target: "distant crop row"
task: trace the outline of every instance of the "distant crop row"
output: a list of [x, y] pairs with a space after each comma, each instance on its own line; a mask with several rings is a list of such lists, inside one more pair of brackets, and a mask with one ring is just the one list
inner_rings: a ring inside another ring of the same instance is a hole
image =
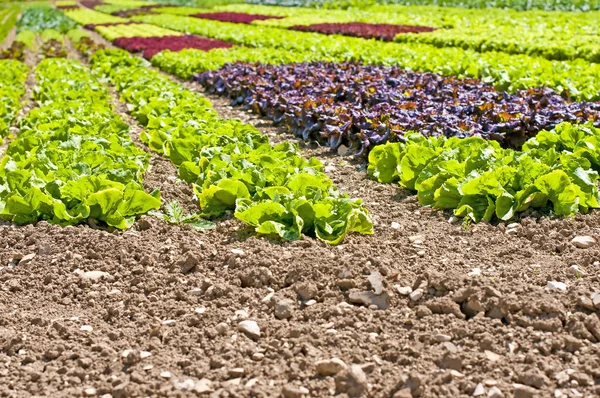
[[246, 0], [247, 3], [264, 5], [292, 7], [308, 7], [332, 9], [343, 9], [351, 7], [357, 7], [362, 8], [371, 6], [376, 3], [383, 4], [418, 5], [428, 5], [448, 7], [479, 8], [506, 8], [518, 10], [546, 10], [579, 11], [600, 10], [600, 1], [596, 0], [484, 0]]
[[129, 127], [113, 112], [107, 90], [91, 76], [90, 71], [76, 61], [56, 58], [43, 60], [36, 68], [36, 86], [33, 91], [38, 107], [30, 111], [21, 122], [19, 135], [7, 146], [0, 170], [0, 216], [20, 224], [44, 220], [62, 225], [72, 225], [84, 222], [103, 224], [121, 229], [131, 226], [136, 216], [158, 208], [161, 203], [158, 193], [150, 194], [144, 192], [142, 184], [143, 175], [148, 165], [148, 155], [134, 145], [129, 136]]
[[351, 37], [329, 36], [314, 33], [290, 31], [274, 28], [252, 25], [235, 24], [171, 15], [149, 15], [134, 17], [134, 20], [160, 26], [166, 28], [192, 33], [248, 46], [287, 50], [294, 54], [312, 54], [314, 60], [360, 61], [367, 64], [395, 65], [411, 70], [437, 73], [445, 76], [468, 77], [479, 78], [501, 90], [512, 92], [525, 88], [547, 86], [573, 99], [593, 101], [600, 99], [600, 65], [581, 60], [569, 61], [550, 61], [544, 58], [493, 52], [480, 53], [475, 51], [456, 48], [437, 48], [430, 45], [418, 43], [395, 43], [375, 42]]
[[253, 127], [238, 120], [220, 119], [207, 100], [197, 93], [193, 93], [156, 71], [148, 68], [142, 61], [122, 51], [112, 50], [96, 52], [90, 60], [96, 73], [108, 75], [135, 118], [147, 128], [140, 137], [150, 148], [167, 157], [178, 167], [180, 178], [192, 184], [204, 217], [216, 217], [233, 210], [235, 217], [255, 227], [258, 234], [275, 235], [290, 240], [297, 239], [306, 233], [332, 244], [339, 243], [348, 232], [372, 233], [372, 223], [360, 200], [351, 199], [337, 190], [330, 179], [322, 171], [322, 164], [316, 159], [305, 160], [293, 144], [285, 143], [273, 146], [269, 143], [268, 138]]
[[[600, 60], [597, 46], [600, 30], [598, 23], [600, 12], [581, 13], [529, 11], [523, 12], [500, 10], [470, 10], [451, 8], [388, 6], [375, 6], [364, 9], [340, 10], [324, 10], [316, 11], [308, 9], [238, 5], [227, 8], [238, 13], [264, 13], [271, 16], [286, 17], [282, 19], [271, 19], [255, 22], [255, 24], [286, 28], [319, 24], [346, 23], [364, 22], [374, 24], [420, 26], [438, 28], [434, 33], [412, 35], [400, 34], [395, 38], [399, 41], [409, 41], [433, 44], [439, 47], [457, 47], [479, 51], [498, 51], [539, 56], [553, 60], [567, 60], [581, 58], [596, 62]], [[160, 10], [164, 13], [179, 13], [175, 8]]]
[[65, 33], [70, 30], [75, 28], [79, 25], [69, 18], [65, 16], [63, 12], [59, 10], [47, 8], [32, 8], [24, 11], [17, 24], [17, 28], [18, 32], [27, 30], [35, 32], [40, 32], [50, 28], [58, 31], [61, 33]]
[[469, 137], [475, 135], [499, 141], [505, 147], [520, 147], [525, 140], [564, 121], [579, 122], [593, 121], [600, 128], [600, 103], [571, 103], [547, 89], [521, 91], [515, 94], [502, 93], [479, 81], [445, 78], [429, 73], [408, 73], [402, 69], [343, 63], [319, 63], [313, 62], [278, 66], [255, 64], [230, 64], [214, 72], [208, 72], [195, 76], [210, 92], [228, 96], [235, 105], [241, 105], [285, 126], [287, 130], [305, 139], [312, 138], [327, 144], [334, 149], [343, 144], [365, 154], [374, 146], [385, 142], [402, 140], [406, 132], [417, 131], [426, 136]]

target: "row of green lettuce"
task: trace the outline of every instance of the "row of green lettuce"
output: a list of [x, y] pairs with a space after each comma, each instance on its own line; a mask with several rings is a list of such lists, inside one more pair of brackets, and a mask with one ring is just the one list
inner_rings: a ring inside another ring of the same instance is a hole
[[[331, 9], [363, 8], [367, 8], [377, 4], [392, 5], [390, 4], [453, 7], [480, 9], [500, 8], [498, 9], [531, 10], [566, 11], [581, 11], [600, 10], [600, 1], [596, 0], [479, 0], [246, 0], [247, 3], [274, 6], [297, 7], [307, 7]], [[186, 0], [192, 2], [195, 0]]]
[[259, 62], [265, 64], [284, 64], [296, 62], [323, 61], [337, 62], [344, 60], [340, 57], [333, 57], [302, 51], [292, 51], [284, 49], [264, 48], [252, 48], [240, 46], [236, 46], [229, 48], [214, 49], [207, 52], [201, 50], [187, 49], [177, 52], [168, 51], [163, 51], [152, 57], [151, 61], [153, 65], [168, 73], [172, 74], [183, 79], [189, 79], [196, 73], [211, 70], [217, 70], [227, 63], [238, 62]]
[[[222, 8], [228, 11], [286, 17], [281, 19], [271, 19], [253, 22], [258, 25], [281, 27], [319, 23], [333, 23], [356, 22], [407, 25], [428, 26], [440, 29], [431, 33], [399, 34], [395, 40], [399, 42], [416, 42], [432, 44], [438, 47], [458, 47], [480, 51], [499, 51], [514, 54], [528, 54], [555, 60], [569, 60], [581, 58], [594, 62], [600, 62], [600, 12], [589, 12], [575, 15], [569, 12], [552, 12], [534, 11], [524, 12], [501, 10], [471, 10], [467, 9], [413, 6], [380, 6], [363, 9], [335, 10], [323, 10], [317, 13], [313, 9], [238, 5]], [[200, 12], [200, 10], [176, 8], [157, 9], [156, 12], [189, 15]]]
[[8, 8], [4, 9], [0, 9], [0, 45], [7, 36], [10, 31], [15, 25], [17, 21], [19, 14], [19, 9], [15, 8]]
[[96, 52], [91, 58], [91, 64], [96, 73], [108, 76], [120, 94], [121, 100], [127, 103], [132, 115], [146, 128], [140, 137], [151, 149], [168, 158], [178, 167], [179, 177], [192, 185], [204, 217], [215, 218], [232, 211], [235, 217], [254, 227], [257, 233], [295, 240], [306, 234], [332, 244], [340, 243], [349, 232], [372, 234], [372, 221], [360, 200], [349, 198], [337, 190], [330, 179], [322, 171], [322, 164], [316, 159], [304, 159], [296, 146], [289, 143], [271, 145], [267, 137], [252, 126], [235, 119], [220, 119], [207, 99], [186, 89], [147, 65], [145, 60], [131, 56], [123, 50], [106, 50]]
[[574, 125], [563, 123], [551, 131], [543, 131], [525, 143], [522, 151], [503, 149], [495, 142], [476, 137], [464, 139], [450, 138], [426, 138], [416, 133], [407, 135], [405, 143], [391, 143], [375, 147], [370, 153], [368, 171], [370, 177], [384, 183], [397, 183], [412, 191], [416, 191], [419, 202], [423, 205], [441, 209], [453, 209], [456, 216], [465, 217], [474, 221], [509, 220], [519, 213], [531, 208], [551, 211], [558, 216], [571, 216], [600, 206], [598, 183], [600, 167], [600, 130], [590, 125]]
[[10, 142], [0, 163], [0, 217], [21, 224], [43, 220], [62, 225], [73, 225], [85, 222], [125, 229], [131, 226], [137, 216], [159, 208], [161, 204], [159, 192], [145, 193], [141, 180], [148, 166], [149, 155], [134, 145], [129, 136], [129, 126], [113, 111], [107, 88], [93, 77], [88, 69], [76, 61], [62, 58], [53, 58], [41, 61], [35, 69], [36, 85], [32, 93], [37, 105], [20, 121], [18, 137]]
[[[418, 43], [389, 43], [342, 36], [329, 36], [315, 33], [291, 31], [271, 27], [228, 23], [182, 16], [164, 15], [135, 16], [134, 20], [180, 31], [223, 40], [250, 47], [279, 49], [297, 53], [302, 57], [306, 54], [312, 54], [314, 59], [354, 60], [369, 64], [397, 65], [410, 70], [439, 73], [444, 76], [470, 77], [479, 78], [485, 82], [495, 85], [499, 90], [513, 92], [520, 89], [543, 86], [549, 87], [576, 100], [596, 101], [600, 99], [600, 66], [580, 59], [572, 61], [551, 61], [544, 58], [495, 52], [481, 53], [454, 47], [440, 48], [431, 45]], [[212, 52], [207, 52], [205, 56], [210, 57]]]
[[0, 60], [0, 102], [2, 105], [0, 108], [0, 145], [3, 144], [4, 138], [11, 137], [10, 127], [14, 125], [18, 113], [21, 109], [21, 99], [24, 95], [26, 91], [25, 84], [29, 70], [29, 68], [21, 62], [14, 60]]

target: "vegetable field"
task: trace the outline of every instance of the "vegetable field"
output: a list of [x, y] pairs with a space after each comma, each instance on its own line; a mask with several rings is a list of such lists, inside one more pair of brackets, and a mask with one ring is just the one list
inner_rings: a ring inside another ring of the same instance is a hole
[[307, 0], [64, 0], [21, 2], [0, 1], [0, 309], [0, 396], [74, 396], [111, 398], [143, 396], [282, 397], [599, 397], [600, 393], [600, 5], [594, 0], [477, 1]]

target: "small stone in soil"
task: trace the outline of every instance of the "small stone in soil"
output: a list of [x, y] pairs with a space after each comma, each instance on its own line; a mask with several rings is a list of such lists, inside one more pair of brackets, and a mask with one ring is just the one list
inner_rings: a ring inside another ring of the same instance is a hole
[[244, 376], [245, 372], [245, 369], [243, 368], [234, 368], [229, 370], [229, 376], [233, 378], [238, 378]]
[[497, 387], [494, 386], [488, 391], [487, 398], [503, 398], [504, 396], [504, 395], [501, 390]]
[[140, 359], [144, 359], [149, 357], [152, 356], [152, 353], [147, 351], [140, 351]]
[[571, 240], [571, 244], [578, 248], [582, 248], [583, 249], [588, 248], [596, 244], [596, 240], [593, 237], [589, 236], [577, 236]]
[[193, 253], [189, 252], [184, 254], [177, 259], [174, 265], [180, 268], [180, 273], [187, 273], [194, 269], [199, 263], [199, 260]]
[[318, 290], [315, 284], [313, 283], [308, 282], [304, 282], [299, 284], [298, 284], [295, 289], [296, 292], [302, 301], [307, 301], [316, 297]]
[[451, 336], [442, 334], [439, 334], [435, 336], [435, 340], [439, 342], [447, 342], [451, 341]]
[[292, 317], [294, 310], [295, 304], [293, 300], [287, 299], [282, 299], [277, 302], [275, 306], [274, 314], [277, 319], [287, 319]]
[[337, 394], [346, 393], [351, 398], [359, 397], [363, 396], [367, 389], [367, 377], [360, 365], [353, 364], [335, 377], [335, 389]]
[[303, 387], [298, 387], [291, 385], [285, 385], [282, 390], [282, 396], [285, 398], [300, 398], [304, 396], [309, 394], [310, 392], [307, 388]]
[[106, 272], [100, 271], [94, 270], [96, 271], [91, 271], [85, 272], [81, 275], [82, 279], [90, 281], [96, 282], [104, 278], [107, 278], [111, 275]]
[[516, 383], [514, 385], [513, 383], [514, 391], [514, 398], [533, 398], [537, 396], [538, 396], [538, 391], [534, 388], [524, 385]]
[[419, 288], [409, 294], [411, 301], [417, 301], [423, 297], [424, 293], [423, 289]]
[[367, 279], [369, 283], [373, 289], [376, 295], [378, 295], [382, 294], [384, 289], [383, 282], [383, 277], [380, 272], [376, 271], [370, 274]]
[[485, 391], [484, 387], [480, 382], [475, 388], [474, 392], [473, 392], [472, 396], [481, 396], [485, 395]]
[[484, 352], [488, 360], [492, 361], [490, 362], [495, 362], [501, 359], [501, 356], [491, 351], [487, 350], [484, 351]]
[[585, 271], [582, 270], [577, 264], [573, 264], [568, 269], [571, 274], [576, 277], [580, 277], [586, 275]]
[[350, 302], [356, 304], [361, 304], [368, 307], [373, 305], [380, 309], [384, 310], [389, 307], [389, 296], [387, 292], [382, 293], [384, 294], [378, 295], [371, 291], [364, 291], [362, 292], [351, 292], [348, 297]]
[[412, 292], [412, 288], [408, 286], [400, 286], [396, 285], [395, 288], [398, 293], [403, 296], [407, 296]]
[[239, 322], [237, 327], [239, 331], [243, 332], [246, 335], [250, 338], [254, 340], [260, 338], [261, 333], [260, 328], [256, 322], [251, 320], [245, 320], [241, 322]]
[[335, 375], [343, 370], [347, 367], [345, 363], [339, 358], [330, 358], [332, 359], [321, 360], [316, 363], [316, 370], [319, 375], [326, 376], [330, 376]]
[[567, 287], [567, 286], [565, 283], [556, 281], [548, 281], [547, 283], [547, 287], [549, 290], [562, 291], [566, 291]]
[[35, 253], [31, 253], [26, 255], [21, 258], [18, 264], [21, 265], [26, 265], [32, 261], [36, 256], [36, 254]]
[[415, 235], [413, 236], [409, 236], [409, 242], [415, 244], [419, 244], [423, 243], [424, 239], [424, 236], [422, 235]]
[[227, 324], [223, 322], [221, 322], [215, 326], [216, 331], [221, 335], [225, 335], [227, 332], [229, 328]]
[[596, 292], [592, 294], [591, 299], [593, 304], [595, 308], [600, 309], [600, 292]]

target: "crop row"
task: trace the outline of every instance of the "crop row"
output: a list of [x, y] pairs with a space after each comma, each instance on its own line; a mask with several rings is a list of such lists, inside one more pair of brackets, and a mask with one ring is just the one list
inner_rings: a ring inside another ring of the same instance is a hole
[[66, 16], [73, 20], [82, 25], [95, 24], [118, 23], [124, 23], [128, 21], [127, 19], [115, 16], [114, 16], [88, 9], [79, 8], [79, 9], [65, 11]]
[[335, 61], [339, 59], [323, 56], [320, 58], [315, 54], [307, 52], [294, 52], [284, 49], [262, 48], [251, 48], [239, 46], [235, 46], [230, 48], [220, 48], [211, 50], [207, 52], [193, 49], [185, 49], [178, 52], [164, 51], [153, 56], [151, 60], [152, 64], [164, 71], [172, 74], [183, 79], [189, 79], [196, 73], [209, 70], [216, 70], [229, 63], [238, 62], [259, 62], [265, 64], [286, 64], [294, 62], [306, 62], [314, 60]]
[[[226, 8], [239, 13], [264, 13], [271, 16], [286, 17], [282, 19], [269, 19], [255, 24], [279, 27], [287, 27], [320, 24], [365, 22], [374, 24], [419, 26], [439, 28], [434, 34], [407, 35], [403, 33], [397, 36], [397, 41], [411, 41], [434, 44], [439, 47], [457, 47], [472, 49], [479, 51], [501, 51], [510, 53], [535, 55], [555, 60], [565, 60], [581, 58], [596, 62], [600, 59], [597, 45], [598, 41], [600, 12], [581, 13], [576, 15], [566, 12], [543, 12], [537, 11], [521, 12], [501, 10], [472, 10], [430, 7], [376, 6], [361, 10], [322, 10], [317, 13], [309, 9], [251, 6], [239, 5]], [[175, 10], [163, 9], [162, 13], [175, 13]], [[339, 34], [344, 34], [340, 28]]]
[[501, 93], [480, 81], [446, 78], [429, 73], [412, 73], [396, 68], [343, 63], [319, 63], [313, 62], [278, 66], [255, 64], [230, 64], [214, 72], [206, 72], [195, 77], [212, 93], [228, 96], [235, 105], [241, 105], [284, 125], [291, 132], [306, 139], [311, 138], [324, 142], [335, 149], [342, 144], [352, 147], [360, 153], [366, 154], [371, 147], [385, 142], [402, 140], [406, 132], [417, 131], [426, 136], [469, 137], [475, 135], [499, 141], [503, 146], [518, 147], [527, 139], [535, 135], [541, 130], [552, 128], [562, 121], [583, 122], [590, 120], [600, 126], [600, 103], [570, 103], [550, 90], [529, 90], [511, 94]]
[[147, 66], [142, 59], [132, 57], [121, 50], [106, 50], [95, 53], [90, 60], [97, 74], [108, 74], [121, 96], [121, 100], [127, 103], [133, 116], [146, 128], [141, 137], [149, 147], [172, 161], [179, 168], [179, 177], [192, 185], [204, 217], [216, 217], [233, 210], [235, 217], [254, 227], [257, 233], [277, 236], [288, 240], [299, 239], [303, 233], [332, 244], [338, 244], [349, 232], [372, 233], [372, 223], [360, 200], [351, 199], [339, 192], [328, 177], [322, 172], [322, 164], [316, 159], [304, 160], [296, 147], [288, 142], [272, 146], [266, 137], [252, 126], [233, 119], [220, 119], [207, 100], [198, 93], [194, 93]]
[[387, 41], [392, 41], [398, 35], [403, 35], [409, 33], [433, 32], [434, 28], [422, 26], [395, 25], [387, 24], [371, 24], [360, 22], [349, 22], [347, 23], [323, 23], [307, 25], [296, 25], [289, 28], [293, 30], [311, 32], [315, 32], [329, 35], [334, 34], [357, 37], [368, 39], [377, 39]]
[[131, 38], [135, 37], [140, 38], [170, 36], [182, 36], [183, 33], [174, 30], [162, 28], [157, 26], [142, 23], [140, 24], [127, 24], [107, 26], [98, 26], [94, 29], [103, 36], [107, 40], [112, 41], [118, 38]]
[[135, 16], [133, 20], [249, 46], [283, 49], [293, 52], [313, 54], [314, 59], [354, 60], [369, 64], [395, 65], [407, 69], [425, 72], [432, 72], [446, 76], [467, 77], [479, 78], [494, 85], [500, 90], [514, 92], [520, 89], [544, 86], [552, 88], [558, 92], [574, 99], [591, 101], [600, 99], [600, 65], [590, 63], [582, 60], [570, 61], [550, 61], [543, 58], [494, 52], [479, 53], [474, 51], [457, 48], [437, 48], [431, 45], [416, 43], [388, 43], [341, 36], [327, 36], [314, 33], [290, 31], [274, 28], [251, 25], [236, 24], [170, 15]]
[[142, 184], [143, 175], [148, 165], [148, 155], [133, 144], [129, 137], [129, 126], [113, 112], [106, 88], [99, 83], [84, 66], [73, 60], [55, 58], [43, 60], [36, 68], [36, 86], [33, 91], [38, 107], [30, 111], [20, 124], [20, 134], [8, 145], [0, 171], [0, 216], [20, 224], [44, 220], [62, 225], [74, 225], [82, 222], [99, 223], [121, 229], [129, 228], [137, 216], [159, 207], [161, 202], [158, 192], [151, 194], [144, 192]]
[[15, 8], [8, 8], [6, 9], [0, 9], [0, 44], [4, 40], [10, 31], [15, 25], [17, 21], [17, 18], [19, 14], [19, 10]]
[[50, 8], [31, 8], [24, 11], [17, 24], [17, 31], [19, 32], [27, 30], [35, 32], [40, 32], [50, 28], [58, 31], [61, 33], [65, 33], [70, 30], [76, 28], [78, 24], [64, 15], [62, 11]]
[[415, 5], [473, 8], [479, 9], [496, 8], [522, 10], [544, 10], [579, 11], [600, 10], [600, 1], [596, 0], [482, 0], [246, 0], [247, 3], [254, 4], [274, 6], [297, 7], [308, 7], [332, 9], [343, 9], [351, 7], [365, 8], [371, 6], [376, 3], [387, 4], [397, 4], [410, 6]]
[[456, 216], [470, 219], [474, 221], [509, 220], [518, 213], [531, 209], [549, 210], [559, 216], [570, 216], [600, 207], [600, 199], [597, 186], [600, 167], [600, 130], [590, 125], [572, 125], [564, 122], [551, 131], [543, 131], [526, 142], [522, 151], [503, 149], [495, 142], [475, 137], [465, 139], [449, 138], [426, 138], [419, 134], [407, 135], [405, 143], [390, 143], [374, 148], [369, 155], [369, 175], [378, 181], [387, 183], [398, 182], [404, 187], [417, 193], [420, 204], [441, 209], [453, 209]]
[[[600, 62], [599, 37], [598, 12], [583, 13], [574, 18], [571, 12], [545, 12], [537, 11], [521, 12], [501, 10], [471, 10], [447, 8], [386, 6], [375, 6], [364, 9], [315, 11], [310, 9], [237, 5], [221, 8], [226, 11], [215, 11], [199, 13], [200, 9], [180, 7], [152, 8], [152, 12], [191, 16], [228, 22], [249, 23], [279, 27], [363, 37], [377, 37], [391, 40], [395, 35], [398, 42], [416, 42], [430, 44], [439, 47], [457, 47], [479, 51], [499, 51], [514, 54], [527, 54], [553, 60], [571, 60], [579, 58], [594, 62]], [[411, 27], [413, 32], [430, 31], [431, 27], [438, 28], [435, 33], [406, 35], [412, 30], [400, 26]]]
[[180, 36], [170, 36], [134, 37], [130, 38], [126, 37], [119, 37], [112, 42], [117, 46], [133, 53], [139, 52], [143, 52], [143, 58], [150, 59], [156, 54], [164, 50], [177, 51], [185, 49], [199, 49], [205, 51], [216, 48], [227, 48], [232, 47], [232, 44], [218, 40], [202, 38], [197, 36], [190, 35]]
[[21, 108], [20, 99], [25, 93], [25, 83], [29, 68], [19, 61], [11, 60], [0, 60], [0, 102], [3, 106], [0, 109], [0, 145], [3, 145], [3, 138], [10, 136], [10, 127], [14, 124], [17, 114]]
[[284, 17], [273, 16], [258, 14], [253, 14], [233, 12], [210, 12], [208, 13], [195, 13], [190, 15], [191, 17], [208, 19], [225, 22], [240, 23], [250, 24], [255, 21], [259, 21], [271, 19], [280, 19]]

